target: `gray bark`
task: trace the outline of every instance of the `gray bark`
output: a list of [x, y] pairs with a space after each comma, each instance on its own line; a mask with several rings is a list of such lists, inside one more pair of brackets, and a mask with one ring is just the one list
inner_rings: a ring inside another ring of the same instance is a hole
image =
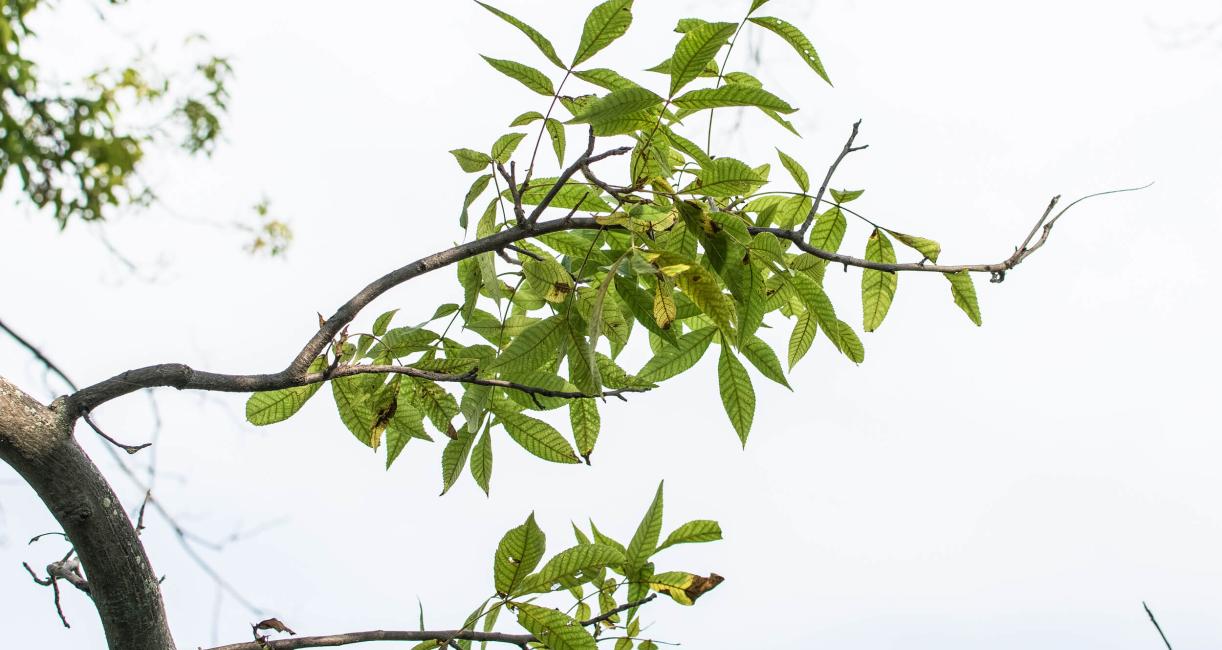
[[174, 645], [165, 615], [159, 584], [135, 529], [112, 489], [72, 435], [74, 418], [63, 412], [58, 402], [47, 408], [0, 376], [0, 459], [12, 466], [33, 489], [62, 527], [80, 560], [110, 648], [117, 650], [174, 650]]

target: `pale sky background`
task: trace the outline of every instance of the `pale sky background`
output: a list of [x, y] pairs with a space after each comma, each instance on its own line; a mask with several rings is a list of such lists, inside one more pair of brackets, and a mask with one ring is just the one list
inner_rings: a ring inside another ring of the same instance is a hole
[[[262, 533], [205, 556], [251, 601], [304, 634], [415, 626], [418, 596], [430, 627], [454, 627], [491, 589], [491, 557], [499, 536], [534, 509], [555, 552], [572, 544], [569, 521], [593, 516], [603, 530], [629, 538], [659, 479], [666, 478], [666, 531], [693, 517], [720, 520], [726, 541], [668, 550], [664, 568], [721, 573], [727, 581], [691, 609], [660, 601], [645, 612], [650, 634], [692, 648], [773, 647], [894, 649], [1162, 647], [1140, 604], [1148, 601], [1177, 649], [1216, 647], [1222, 640], [1222, 449], [1217, 422], [1218, 295], [1212, 263], [1222, 224], [1222, 28], [1185, 42], [1167, 29], [1206, 24], [1222, 16], [1218, 2], [878, 2], [773, 0], [765, 11], [796, 22], [814, 41], [837, 87], [823, 85], [781, 41], [762, 37], [763, 82], [799, 108], [800, 141], [756, 113], [716, 139], [715, 152], [775, 166], [774, 143], [820, 175], [858, 117], [868, 149], [845, 162], [835, 186], [868, 188], [855, 207], [892, 228], [940, 240], [946, 262], [993, 262], [1010, 254], [1053, 194], [1077, 195], [1156, 181], [1147, 191], [1092, 200], [1068, 214], [1045, 247], [998, 286], [977, 279], [985, 325], [978, 330], [955, 308], [942, 278], [903, 276], [888, 322], [865, 339], [867, 363], [855, 368], [820, 338], [793, 375], [794, 394], [758, 378], [759, 411], [745, 452], [720, 409], [712, 353], [695, 371], [651, 394], [603, 408], [603, 431], [592, 467], [549, 465], [498, 437], [490, 500], [468, 478], [438, 499], [440, 446], [412, 443], [390, 472], [343, 428], [324, 392], [288, 423], [258, 430], [242, 422], [243, 396], [158, 391], [163, 427], [157, 450], [156, 494], [193, 530], [214, 538], [271, 523]], [[515, 115], [546, 104], [478, 59], [478, 52], [548, 67], [523, 35], [470, 2], [133, 2], [100, 27], [87, 10], [63, 7], [42, 17], [43, 55], [66, 73], [131, 58], [133, 41], [156, 41], [166, 66], [182, 62], [182, 37], [200, 31], [238, 68], [227, 142], [210, 162], [159, 155], [147, 172], [166, 204], [106, 225], [106, 236], [141, 268], [132, 274], [80, 223], [59, 234], [49, 217], [6, 205], [0, 224], [0, 317], [35, 341], [82, 384], [144, 364], [177, 361], [217, 372], [279, 370], [333, 308], [375, 276], [462, 238], [455, 219], [469, 181], [445, 151], [455, 147], [487, 148]], [[71, 631], [56, 619], [50, 592], [31, 583], [20, 562], [41, 566], [63, 554], [61, 541], [24, 542], [56, 524], [10, 470], [0, 466], [0, 624], [6, 648], [101, 648], [102, 637], [93, 608], [76, 592], [64, 595]], [[254, 616], [228, 597], [215, 613], [216, 591], [155, 516], [144, 534], [181, 648], [247, 640]], [[638, 71], [671, 54], [675, 19], [691, 14], [737, 21], [748, 2], [641, 2], [632, 31], [591, 63]], [[240, 252], [243, 234], [209, 224], [251, 219], [250, 205], [265, 193], [298, 236], [285, 260], [254, 259]], [[590, 4], [503, 0], [499, 6], [540, 28], [566, 57]], [[440, 272], [390, 292], [360, 320], [403, 306], [406, 324], [459, 294], [453, 272]], [[98, 421], [128, 442], [146, 441], [152, 425], [146, 398], [137, 394], [99, 409]], [[39, 364], [6, 339], [0, 341], [0, 374], [47, 398]], [[860, 325], [859, 273], [829, 273], [827, 284], [845, 319]], [[131, 507], [140, 497], [82, 429], [79, 435]], [[867, 232], [852, 229], [843, 250], [860, 254]], [[750, 66], [743, 47], [730, 68]]]

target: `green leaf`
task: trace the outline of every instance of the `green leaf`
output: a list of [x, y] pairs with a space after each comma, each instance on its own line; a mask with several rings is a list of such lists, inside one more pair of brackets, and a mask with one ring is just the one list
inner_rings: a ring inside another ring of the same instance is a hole
[[551, 140], [554, 151], [560, 164], [563, 164], [566, 145], [566, 138], [563, 124], [554, 118], [547, 118], [544, 123], [545, 128], [547, 131]]
[[398, 403], [385, 431], [386, 441], [386, 466], [388, 470], [407, 444], [414, 437], [432, 442], [432, 438], [427, 433], [424, 428], [423, 421], [425, 414], [420, 410], [409, 404], [405, 400]]
[[[465, 197], [460, 217], [459, 226], [465, 229], [468, 223], [469, 217], [468, 211], [473, 202], [484, 192], [492, 178], [492, 174], [484, 174], [477, 178], [470, 187]], [[380, 335], [375, 331], [375, 335]]]
[[712, 159], [700, 146], [669, 129], [668, 127], [662, 126], [661, 128], [670, 142], [673, 148], [685, 154], [702, 167], [709, 165]]
[[767, 2], [770, 0], [753, 0], [750, 8], [749, 13], [752, 13]]
[[748, 20], [775, 33], [788, 42], [807, 64], [822, 78], [831, 86], [830, 80], [823, 66], [813, 45], [809, 40], [798, 28], [783, 20], [773, 17], [752, 17]]
[[646, 363], [637, 376], [642, 380], [654, 383], [673, 377], [694, 366], [704, 354], [712, 340], [714, 334], [718, 331], [716, 327], [709, 326], [690, 332], [680, 337], [674, 346], [667, 346]]
[[493, 68], [518, 81], [531, 90], [542, 95], [550, 97], [556, 94], [551, 79], [535, 68], [514, 61], [497, 59], [481, 55]]
[[711, 160], [708, 165], [694, 172], [699, 181], [682, 191], [718, 198], [722, 198], [749, 193], [757, 185], [767, 181], [767, 178], [741, 161], [728, 157]]
[[836, 252], [842, 242], [847, 226], [846, 218], [839, 208], [833, 207], [817, 217], [812, 227], [809, 241], [812, 246], [828, 252]]
[[788, 346], [788, 364], [791, 371], [796, 364], [807, 352], [811, 346], [817, 330], [817, 323], [810, 311], [805, 311], [798, 315]]
[[756, 400], [751, 382], [746, 370], [728, 345], [722, 345], [718, 368], [718, 382], [723, 405], [728, 416], [744, 447], [750, 431], [754, 416]]
[[587, 17], [576, 53], [570, 67], [574, 67], [583, 62], [624, 34], [632, 23], [632, 0], [609, 0], [596, 6]]
[[954, 273], [942, 273], [950, 283], [955, 304], [960, 307], [977, 326], [981, 326], [982, 320], [974, 284], [969, 272], [965, 271]]
[[578, 453], [588, 461], [599, 435], [601, 422], [597, 404], [594, 399], [575, 399], [569, 401], [569, 413], [571, 426], [577, 446]]
[[658, 551], [677, 544], [700, 543], [722, 540], [722, 532], [718, 522], [710, 520], [693, 520], [682, 525], [673, 531], [658, 547]]
[[859, 364], [864, 361], [864, 346], [850, 325], [843, 321], [836, 321], [835, 325], [837, 333], [833, 340], [837, 342], [838, 349], [847, 357], [855, 363]]
[[692, 302], [717, 325], [723, 336], [733, 344], [738, 340], [733, 326], [737, 320], [734, 303], [731, 297], [723, 292], [716, 279], [715, 275], [702, 267], [692, 267], [676, 276], [677, 284], [684, 294], [691, 298]]
[[734, 33], [737, 26], [734, 22], [702, 23], [688, 31], [679, 42], [671, 59], [671, 80], [669, 94], [673, 97], [678, 90], [697, 77], [707, 64], [713, 60], [717, 53]]
[[831, 189], [830, 192], [835, 202], [841, 204], [852, 201], [858, 198], [863, 194], [865, 190], [839, 190]]
[[625, 554], [623, 550], [605, 544], [580, 544], [559, 553], [546, 563], [539, 572], [537, 580], [539, 585], [550, 586], [562, 578], [576, 575], [583, 572], [594, 572], [605, 567], [621, 565], [625, 560]]
[[464, 172], [472, 173], [484, 170], [493, 160], [486, 154], [469, 149], [459, 148], [450, 151]]
[[[863, 327], [866, 332], [873, 332], [881, 325], [891, 305], [897, 286], [898, 277], [896, 273], [864, 268], [861, 282], [863, 313]], [[893, 264], [896, 260], [895, 252], [891, 243], [881, 230], [876, 228], [869, 237], [865, 253], [865, 260], [874, 262]]]
[[525, 23], [511, 15], [487, 4], [476, 0], [478, 4], [520, 30], [536, 45], [546, 58], [560, 68], [566, 67], [558, 57], [551, 42], [539, 32]]
[[443, 495], [450, 489], [462, 473], [475, 436], [464, 426], [457, 434], [457, 437], [449, 441], [443, 451], [441, 461], [443, 484], [443, 489], [441, 493]]
[[640, 114], [662, 105], [664, 99], [646, 88], [635, 86], [614, 91], [590, 104], [580, 113], [575, 116], [569, 123], [588, 123], [592, 125], [597, 125]]
[[809, 192], [809, 175], [800, 163], [782, 151], [778, 148], [776, 151], [783, 165], [793, 178], [803, 192]]
[[740, 341], [740, 350], [745, 358], [762, 374], [769, 379], [787, 388], [791, 388], [786, 379], [778, 357], [769, 345], [761, 339], [755, 336], [749, 336]]
[[540, 458], [551, 462], [573, 464], [580, 462], [570, 445], [555, 428], [544, 422], [508, 409], [498, 403], [494, 402], [492, 409], [494, 413], [501, 421], [511, 438], [530, 453]]
[[[277, 390], [252, 393], [246, 404], [246, 420], [254, 425], [262, 426], [286, 420], [297, 412], [322, 386], [323, 381], [308, 385]], [[319, 356], [311, 364], [307, 372], [314, 373], [325, 371], [327, 364], [326, 358]]]
[[[595, 212], [611, 212], [611, 206], [600, 197], [601, 191], [594, 186], [581, 184], [571, 181], [565, 183], [553, 197], [549, 204], [551, 208], [577, 209]], [[521, 199], [524, 205], [538, 205], [544, 200], [558, 178], [548, 177], [544, 178], [533, 179], [526, 190], [521, 195]], [[508, 197], [508, 189], [504, 193]]]
[[433, 342], [437, 340], [438, 336], [436, 332], [418, 327], [411, 326], [391, 329], [386, 332], [380, 337], [380, 341], [370, 350], [369, 355], [374, 358], [385, 356], [392, 358], [399, 358], [412, 353], [425, 351], [432, 348]]
[[574, 619], [557, 610], [526, 603], [517, 603], [517, 618], [520, 625], [536, 637], [550, 650], [596, 650], [597, 646], [595, 639]]
[[394, 316], [399, 310], [397, 308], [383, 313], [376, 318], [372, 326], [372, 334], [379, 337], [385, 334]]
[[696, 111], [704, 109], [741, 106], [754, 107], [787, 114], [797, 110], [781, 99], [762, 89], [739, 84], [729, 84], [713, 89], [699, 89], [690, 91], [674, 99], [672, 103], [677, 107], [689, 111]]
[[545, 119], [545, 116], [541, 113], [537, 111], [529, 111], [523, 113], [514, 119], [509, 125], [511, 127], [515, 127], [528, 125], [532, 122]]
[[490, 438], [490, 427], [486, 427], [472, 450], [470, 461], [470, 470], [476, 482], [485, 493], [489, 495], [489, 483], [493, 465], [493, 455]]
[[334, 398], [341, 420], [353, 435], [365, 445], [372, 446], [372, 436], [375, 414], [370, 403], [371, 396], [369, 392], [367, 378], [362, 376], [351, 376], [331, 380], [331, 384]]
[[544, 553], [546, 538], [543, 532], [538, 526], [532, 513], [525, 523], [508, 531], [500, 541], [494, 557], [494, 572], [495, 590], [500, 595], [511, 595], [524, 578], [536, 569]]
[[656, 551], [661, 531], [663, 512], [663, 490], [664, 482], [660, 482], [654, 498], [627, 547], [625, 554], [625, 562], [631, 572], [631, 567], [641, 567]]
[[573, 75], [587, 82], [612, 91], [638, 87], [640, 85], [623, 76], [613, 70], [604, 68], [597, 68], [583, 71], [574, 71]]
[[542, 366], [555, 356], [564, 338], [565, 331], [560, 317], [554, 316], [533, 324], [524, 330], [495, 361], [485, 369], [490, 370], [505, 371], [526, 370], [534, 370]]
[[941, 250], [940, 244], [935, 241], [888, 230], [897, 240], [909, 247], [921, 253], [924, 258], [936, 263], [940, 254]]
[[498, 138], [492, 147], [491, 152], [493, 159], [501, 163], [507, 163], [525, 135], [520, 133], [509, 133]]

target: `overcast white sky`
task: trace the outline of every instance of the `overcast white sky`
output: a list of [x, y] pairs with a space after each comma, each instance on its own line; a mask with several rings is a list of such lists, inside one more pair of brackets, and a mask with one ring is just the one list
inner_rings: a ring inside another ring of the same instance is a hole
[[[755, 114], [717, 140], [716, 151], [762, 163], [777, 144], [815, 171], [825, 167], [858, 117], [869, 149], [846, 162], [835, 185], [868, 188], [859, 209], [893, 228], [941, 240], [947, 262], [988, 262], [1007, 257], [1053, 194], [1076, 195], [1156, 181], [1150, 190], [1089, 201], [1066, 216], [1047, 246], [998, 286], [977, 280], [986, 326], [976, 329], [954, 306], [942, 278], [904, 276], [887, 324], [865, 338], [867, 362], [854, 368], [820, 339], [793, 376], [794, 394], [757, 379], [760, 409], [745, 452], [721, 412], [712, 360], [661, 390], [606, 409], [594, 467], [550, 466], [498, 438], [491, 500], [467, 478], [439, 499], [439, 448], [413, 443], [390, 472], [351, 438], [322, 394], [287, 424], [257, 430], [242, 422], [243, 397], [158, 392], [164, 426], [156, 449], [158, 494], [192, 529], [216, 538], [253, 526], [273, 526], [208, 557], [247, 598], [304, 634], [415, 626], [417, 596], [432, 627], [453, 626], [491, 589], [491, 556], [500, 535], [534, 509], [556, 552], [572, 543], [568, 521], [593, 516], [603, 529], [628, 538], [660, 479], [667, 479], [666, 529], [693, 518], [718, 518], [726, 541], [667, 551], [672, 568], [723, 574], [727, 582], [692, 609], [657, 602], [650, 634], [688, 647], [987, 648], [1161, 647], [1140, 605], [1148, 600], [1176, 648], [1215, 647], [1222, 638], [1222, 443], [1217, 422], [1218, 294], [1212, 260], [1222, 224], [1222, 30], [1182, 43], [1162, 28], [1205, 24], [1222, 16], [1218, 2], [878, 2], [773, 0], [765, 9], [802, 26], [817, 46], [837, 87], [829, 90], [781, 43], [761, 38], [764, 83], [799, 107], [800, 141]], [[202, 31], [238, 68], [228, 142], [210, 162], [159, 157], [149, 175], [167, 204], [108, 225], [105, 234], [141, 268], [132, 275], [80, 223], [59, 234], [49, 217], [6, 206], [0, 225], [0, 313], [85, 384], [138, 365], [175, 360], [216, 371], [270, 371], [283, 366], [326, 314], [374, 276], [461, 239], [455, 216], [469, 181], [445, 151], [457, 146], [486, 148], [519, 112], [544, 108], [535, 97], [486, 66], [477, 52], [546, 66], [528, 40], [471, 2], [133, 2], [104, 27], [66, 7], [40, 23], [48, 57], [67, 71], [131, 57], [131, 39], [159, 42], [167, 65], [178, 61], [182, 36]], [[91, 606], [74, 592], [64, 598], [72, 630], [59, 627], [48, 591], [32, 585], [20, 562], [43, 565], [63, 552], [56, 541], [24, 542], [55, 523], [10, 470], [0, 469], [0, 623], [6, 647], [100, 648], [103, 639]], [[215, 590], [155, 518], [145, 536], [181, 648], [247, 639], [254, 616], [226, 597], [214, 622]], [[594, 62], [624, 70], [645, 68], [670, 55], [674, 19], [694, 13], [736, 20], [748, 2], [640, 1], [632, 31]], [[241, 234], [198, 223], [249, 219], [251, 204], [265, 193], [298, 237], [285, 261], [253, 259], [240, 252]], [[589, 4], [502, 0], [501, 5], [571, 52]], [[420, 317], [457, 294], [452, 273], [438, 273], [387, 294], [366, 318], [393, 306]], [[147, 400], [138, 394], [100, 409], [97, 418], [125, 440], [145, 441], [151, 426]], [[41, 368], [16, 346], [0, 339], [0, 373], [43, 397]], [[841, 311], [859, 323], [858, 273], [833, 273], [826, 282]], [[82, 438], [131, 505], [140, 498], [83, 431]], [[867, 233], [856, 230], [844, 248], [859, 253]]]

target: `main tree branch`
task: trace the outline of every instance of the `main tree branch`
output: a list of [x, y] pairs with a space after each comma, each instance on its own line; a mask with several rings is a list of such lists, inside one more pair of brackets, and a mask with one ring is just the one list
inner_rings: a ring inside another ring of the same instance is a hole
[[[602, 224], [590, 217], [574, 217], [572, 212], [563, 218], [539, 222], [539, 218], [573, 174], [593, 163], [630, 150], [623, 147], [593, 155], [595, 140], [592, 133], [585, 150], [560, 176], [532, 212], [516, 226], [433, 254], [396, 269], [370, 283], [337, 309], [322, 325], [285, 369], [272, 374], [222, 374], [196, 370], [182, 364], [170, 363], [130, 370], [76, 392], [65, 398], [65, 414], [74, 418], [84, 415], [105, 402], [143, 388], [163, 387], [224, 392], [251, 392], [281, 389], [315, 383], [332, 377], [370, 372], [425, 373], [418, 370], [387, 366], [372, 370], [367, 366], [338, 367], [327, 374], [309, 374], [308, 367], [364, 308], [388, 290], [424, 274], [484, 253], [504, 251], [520, 241], [562, 231], [619, 228]], [[947, 265], [943, 264], [875, 262], [818, 248], [806, 242], [805, 233], [811, 222], [811, 215], [796, 229], [749, 226], [750, 234], [770, 233], [795, 245], [798, 249], [821, 259], [849, 266], [891, 272], [990, 273], [995, 282], [1045, 244], [1056, 221], [1073, 205], [1095, 194], [1075, 201], [1051, 217], [1059, 197], [1054, 197], [1025, 241], [1007, 258], [995, 263]], [[467, 375], [419, 375], [426, 379], [497, 385], [542, 395], [560, 397], [591, 397], [576, 393], [552, 394], [540, 388], [494, 383], [500, 381]], [[818, 206], [836, 168], [848, 154], [862, 148], [853, 146], [859, 126], [858, 122], [824, 178], [813, 206]], [[1099, 193], [1106, 194], [1131, 190], [1125, 189]]]

